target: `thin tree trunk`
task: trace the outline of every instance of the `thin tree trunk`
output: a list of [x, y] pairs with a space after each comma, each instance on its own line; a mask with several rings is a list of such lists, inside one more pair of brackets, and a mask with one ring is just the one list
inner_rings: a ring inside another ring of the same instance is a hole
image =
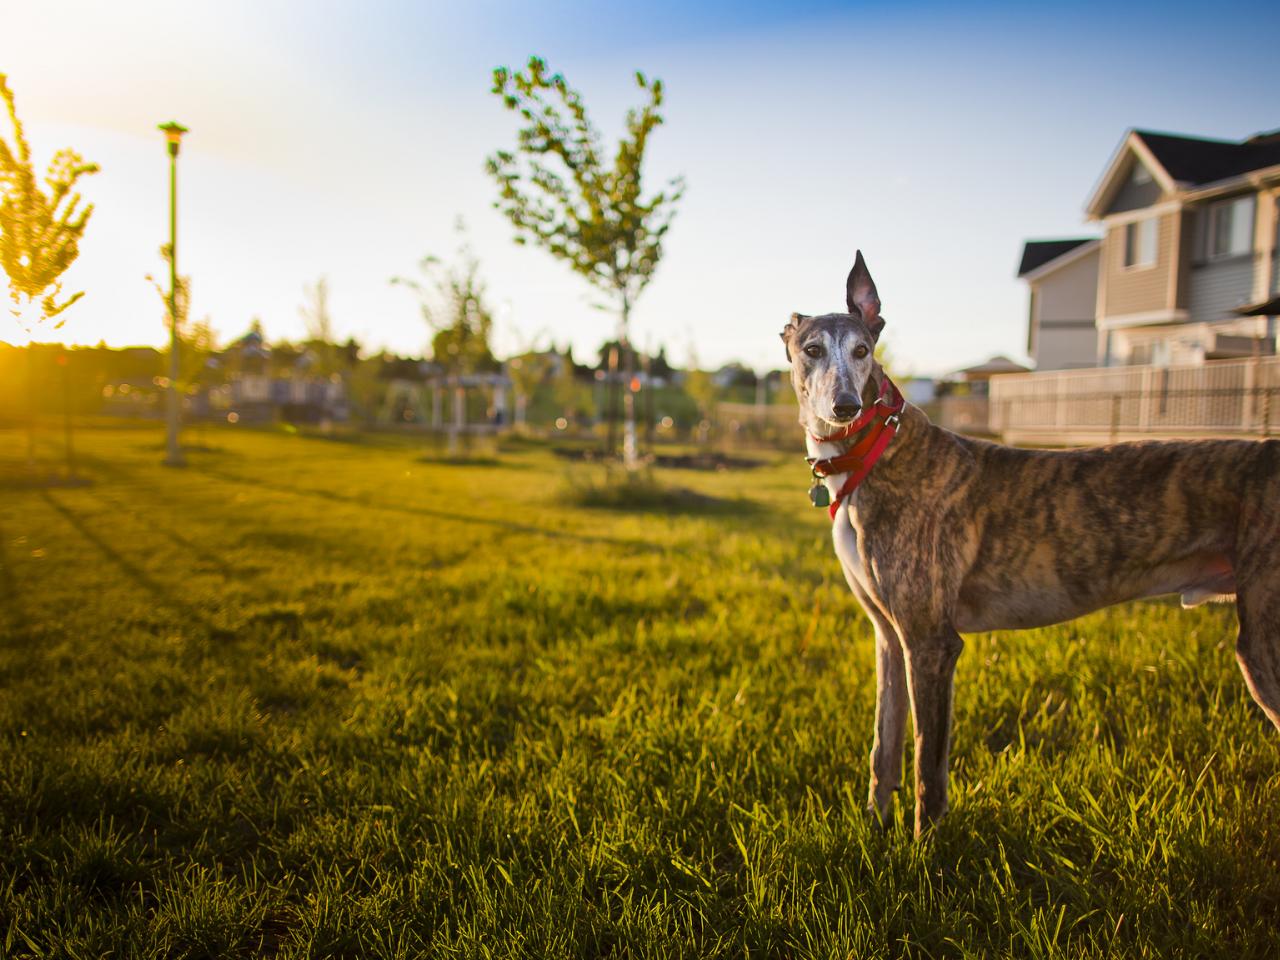
[[26, 396], [27, 468], [30, 473], [34, 473], [36, 461], [35, 456], [36, 410], [35, 363], [32, 341], [25, 346]]
[[607, 373], [605, 381], [605, 412], [607, 427], [606, 443], [604, 454], [607, 458], [612, 458], [616, 451], [616, 438], [618, 405], [617, 400], [619, 355], [621, 348], [619, 344], [610, 348], [607, 364]]
[[625, 293], [622, 298], [620, 331], [619, 338], [624, 357], [624, 376], [623, 381], [624, 419], [623, 462], [626, 469], [631, 472], [639, 467], [636, 420], [635, 397], [632, 385], [635, 374], [634, 354], [629, 343], [629, 319], [630, 305]]
[[74, 455], [72, 433], [72, 417], [70, 384], [69, 361], [65, 354], [61, 357], [64, 416], [64, 447], [66, 466], [66, 474], [69, 479], [76, 477], [76, 469]]
[[644, 436], [646, 445], [645, 449], [651, 454], [654, 450], [654, 438], [655, 422], [651, 349], [651, 345], [646, 337], [646, 352], [642, 364], [645, 377], [645, 382], [643, 387], [642, 406], [645, 423]]
[[453, 417], [448, 439], [448, 457], [457, 458], [461, 453], [460, 444], [466, 418], [466, 400], [465, 387], [456, 379], [454, 388], [452, 410]]

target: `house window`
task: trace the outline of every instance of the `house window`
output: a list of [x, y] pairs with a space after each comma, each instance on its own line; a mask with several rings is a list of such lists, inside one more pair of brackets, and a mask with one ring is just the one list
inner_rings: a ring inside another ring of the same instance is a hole
[[1136, 162], [1133, 168], [1131, 176], [1131, 180], [1133, 184], [1139, 186], [1152, 182], [1152, 177], [1145, 165], [1140, 162]]
[[1157, 231], [1157, 218], [1151, 217], [1146, 219], [1126, 224], [1124, 230], [1124, 255], [1123, 264], [1125, 268], [1151, 267], [1156, 263]]
[[1245, 196], [1213, 203], [1208, 207], [1207, 254], [1209, 259], [1217, 259], [1242, 255], [1251, 252], [1253, 247], [1254, 209], [1254, 196]]

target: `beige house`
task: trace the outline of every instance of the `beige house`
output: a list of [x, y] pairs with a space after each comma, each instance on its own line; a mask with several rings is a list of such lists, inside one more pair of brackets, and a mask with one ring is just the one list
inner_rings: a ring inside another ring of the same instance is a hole
[[1096, 354], [1098, 366], [1142, 364], [1165, 366], [1275, 353], [1276, 317], [1241, 315], [1280, 292], [1280, 273], [1277, 206], [1280, 201], [1280, 130], [1235, 142], [1133, 130], [1125, 136], [1087, 204], [1087, 216], [1103, 226], [1096, 296]]
[[1024, 247], [1017, 275], [1029, 285], [1029, 315], [1027, 352], [1033, 359], [1037, 370], [1051, 370], [1091, 367], [1097, 363], [1097, 329], [1095, 321], [1101, 243], [1097, 238], [1028, 241]]

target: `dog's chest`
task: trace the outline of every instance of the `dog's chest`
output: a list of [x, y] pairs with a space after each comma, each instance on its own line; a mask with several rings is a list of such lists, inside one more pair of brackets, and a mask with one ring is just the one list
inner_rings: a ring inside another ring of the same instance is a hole
[[872, 593], [872, 579], [859, 549], [859, 539], [857, 531], [851, 520], [849, 507], [845, 505], [838, 511], [832, 527], [833, 542], [836, 554], [850, 588], [860, 595], [864, 593]]

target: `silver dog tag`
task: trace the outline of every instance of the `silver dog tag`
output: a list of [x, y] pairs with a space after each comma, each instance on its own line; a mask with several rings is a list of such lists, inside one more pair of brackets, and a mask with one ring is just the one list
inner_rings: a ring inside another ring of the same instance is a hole
[[825, 484], [818, 482], [809, 490], [809, 497], [814, 507], [828, 507], [830, 504], [830, 494], [828, 489]]

